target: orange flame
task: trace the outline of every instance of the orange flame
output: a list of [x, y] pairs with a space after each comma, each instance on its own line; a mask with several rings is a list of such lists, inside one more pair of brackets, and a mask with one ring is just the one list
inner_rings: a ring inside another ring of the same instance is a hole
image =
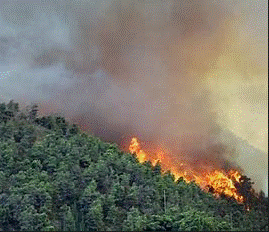
[[189, 167], [183, 163], [175, 163], [170, 160], [169, 156], [165, 156], [164, 151], [159, 151], [157, 154], [157, 159], [153, 159], [148, 156], [141, 148], [137, 138], [132, 138], [129, 148], [130, 153], [136, 155], [140, 163], [147, 161], [151, 161], [154, 166], [159, 162], [162, 166], [162, 172], [169, 170], [172, 172], [175, 177], [175, 181], [182, 177], [187, 183], [194, 181], [198, 185], [204, 190], [207, 191], [211, 190], [217, 198], [223, 194], [227, 196], [231, 197], [237, 200], [237, 202], [242, 203], [244, 202], [244, 198], [237, 191], [235, 184], [236, 182], [240, 182], [241, 174], [235, 170], [231, 170], [227, 173], [224, 171], [220, 170], [206, 171], [206, 173], [198, 173], [194, 171]]
[[139, 144], [136, 138], [132, 138], [131, 145], [130, 143], [129, 149], [131, 153], [132, 154], [136, 154], [137, 157], [140, 163], [142, 163], [146, 161], [146, 153], [142, 150], [141, 149]]

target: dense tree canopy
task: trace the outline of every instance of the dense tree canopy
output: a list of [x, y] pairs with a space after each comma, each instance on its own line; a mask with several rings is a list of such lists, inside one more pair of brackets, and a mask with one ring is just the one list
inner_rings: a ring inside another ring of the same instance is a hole
[[81, 132], [76, 125], [71, 125], [62, 117], [55, 115], [44, 117], [38, 117], [37, 105], [33, 105], [25, 110], [20, 111], [18, 104], [11, 101], [7, 104], [0, 104], [0, 230], [28, 230], [68, 231], [111, 230], [138, 231], [145, 230], [198, 231], [202, 230], [217, 231], [222, 230], [247, 231], [268, 231], [268, 199], [262, 193], [252, 201], [251, 210], [247, 211], [245, 206], [238, 204], [232, 199], [223, 198], [215, 199], [211, 193], [206, 193], [193, 183], [186, 184], [182, 178], [175, 182], [172, 173], [161, 174], [159, 163], [154, 168], [148, 161], [141, 165], [133, 155], [120, 151], [116, 145], [103, 142], [99, 139]]

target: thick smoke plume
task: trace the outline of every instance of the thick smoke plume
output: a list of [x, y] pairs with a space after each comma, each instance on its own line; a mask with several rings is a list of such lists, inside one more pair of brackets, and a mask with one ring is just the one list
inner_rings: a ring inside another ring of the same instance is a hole
[[256, 184], [256, 189], [268, 192], [268, 145], [267, 102], [268, 98], [267, 47], [267, 1], [193, 0], [79, 0], [13, 1], [1, 0], [0, 31], [0, 73], [0, 101], [16, 100], [24, 104], [35, 102], [39, 103], [42, 115], [59, 112], [73, 122], [77, 123], [84, 129], [108, 141], [116, 142], [126, 149], [133, 135], [140, 139], [145, 150], [156, 152], [163, 151], [174, 162], [184, 162], [198, 169], [205, 168], [220, 168], [239, 166]]

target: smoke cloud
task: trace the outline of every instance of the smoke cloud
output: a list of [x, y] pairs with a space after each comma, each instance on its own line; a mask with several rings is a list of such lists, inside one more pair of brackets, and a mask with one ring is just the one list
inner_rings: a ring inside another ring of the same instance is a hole
[[14, 1], [0, 0], [0, 101], [7, 101], [13, 99], [25, 105], [34, 102], [40, 104], [40, 114], [60, 113], [86, 130], [108, 141], [119, 143], [124, 150], [128, 147], [131, 137], [138, 137], [142, 142], [143, 149], [157, 154], [161, 151], [168, 155], [171, 161], [177, 163], [184, 162], [198, 169], [225, 168], [228, 162], [230, 166], [238, 166], [256, 183], [255, 188], [268, 194], [268, 114], [267, 31], [267, 1], [193, 0], [98, 0], [54, 0], [38, 1], [24, 0]]

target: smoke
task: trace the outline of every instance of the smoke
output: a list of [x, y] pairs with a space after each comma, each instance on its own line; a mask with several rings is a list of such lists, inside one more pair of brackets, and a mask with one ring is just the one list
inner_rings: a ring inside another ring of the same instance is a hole
[[230, 166], [238, 165], [256, 184], [256, 189], [268, 192], [268, 148], [267, 112], [268, 108], [267, 69], [267, 1], [193, 0], [102, 0], [78, 0], [14, 1], [0, 0], [0, 31], [0, 93], [1, 101], [16, 100], [24, 104], [38, 101], [42, 115], [59, 112], [73, 122], [77, 123], [84, 129], [108, 141], [116, 142], [126, 149], [132, 136], [136, 136], [141, 140], [143, 149], [156, 152], [164, 151], [174, 163], [184, 162], [197, 168], [223, 168], [229, 160]]

